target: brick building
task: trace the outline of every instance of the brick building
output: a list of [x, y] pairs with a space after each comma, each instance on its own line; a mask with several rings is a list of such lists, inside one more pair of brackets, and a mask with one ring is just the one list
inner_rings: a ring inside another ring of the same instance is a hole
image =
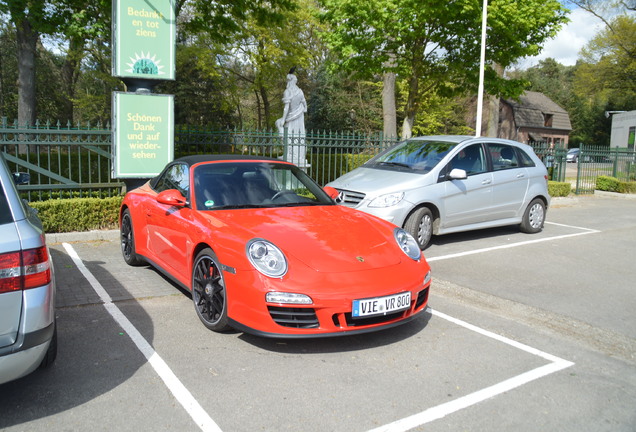
[[501, 99], [499, 106], [499, 120], [498, 137], [506, 138], [525, 143], [544, 143], [559, 148], [567, 148], [569, 137], [572, 127], [568, 113], [544, 94], [537, 92], [527, 91], [520, 96], [519, 100], [513, 100]]

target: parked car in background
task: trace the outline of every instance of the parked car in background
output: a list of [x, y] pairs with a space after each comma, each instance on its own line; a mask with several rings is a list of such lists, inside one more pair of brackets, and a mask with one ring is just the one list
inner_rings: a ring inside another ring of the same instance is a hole
[[580, 149], [578, 148], [572, 148], [568, 150], [566, 157], [566, 162], [569, 163], [576, 163], [578, 160], [580, 153]]
[[0, 384], [25, 376], [39, 367], [46, 367], [54, 362], [57, 352], [57, 337], [55, 315], [55, 284], [53, 266], [46, 243], [42, 225], [35, 212], [20, 199], [14, 180], [28, 181], [28, 175], [15, 175], [10, 172], [4, 158], [0, 152]]
[[367, 332], [394, 326], [409, 321], [426, 308], [431, 279], [429, 266], [411, 234], [379, 218], [335, 204], [328, 194], [305, 173], [293, 164], [272, 158], [231, 156], [190, 156], [173, 161], [155, 178], [126, 194], [120, 212], [121, 243], [123, 258], [128, 265], [151, 264], [191, 293], [196, 313], [203, 324], [211, 330], [221, 332], [233, 329], [258, 335], [282, 338], [328, 336]]
[[498, 226], [518, 224], [523, 232], [534, 233], [542, 230], [550, 199], [547, 187], [547, 170], [530, 146], [509, 140], [463, 136], [428, 136], [409, 139], [381, 153], [360, 167], [344, 175], [327, 185], [340, 191], [337, 200], [340, 204], [375, 215], [402, 227], [415, 238], [422, 250], [428, 245], [433, 235], [437, 235]]
[[573, 148], [567, 151], [566, 160], [569, 163], [577, 163], [580, 158], [580, 162], [585, 163], [611, 163], [612, 161], [608, 154], [610, 152], [610, 148], [602, 149], [595, 148], [597, 149], [586, 150], [582, 156], [581, 148]]

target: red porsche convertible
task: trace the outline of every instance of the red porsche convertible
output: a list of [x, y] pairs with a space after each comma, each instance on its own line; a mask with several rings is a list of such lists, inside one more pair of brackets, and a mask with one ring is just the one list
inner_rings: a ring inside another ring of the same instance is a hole
[[218, 156], [190, 156], [170, 162], [159, 175], [142, 186], [127, 193], [122, 204], [120, 216], [121, 248], [125, 262], [131, 266], [148, 263], [191, 292], [195, 310], [203, 324], [211, 330], [222, 332], [233, 329], [257, 335], [283, 338], [339, 335], [372, 331], [404, 323], [426, 308], [431, 279], [429, 266], [413, 237], [402, 229], [371, 215], [335, 204], [332, 198], [335, 189], [322, 189], [307, 174], [291, 163], [263, 157]]

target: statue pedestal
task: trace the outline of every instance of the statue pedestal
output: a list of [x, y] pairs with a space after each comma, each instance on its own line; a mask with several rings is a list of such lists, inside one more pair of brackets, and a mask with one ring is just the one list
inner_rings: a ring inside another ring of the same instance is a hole
[[306, 159], [306, 147], [304, 134], [293, 135], [293, 132], [285, 131], [283, 134], [283, 144], [285, 148], [283, 159], [294, 164], [305, 171], [311, 166]]

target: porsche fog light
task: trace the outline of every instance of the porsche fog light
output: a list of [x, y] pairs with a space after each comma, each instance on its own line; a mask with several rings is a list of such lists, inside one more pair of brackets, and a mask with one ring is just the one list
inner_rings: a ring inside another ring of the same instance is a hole
[[394, 236], [396, 241], [398, 245], [403, 251], [409, 257], [414, 260], [419, 260], [421, 256], [421, 251], [417, 242], [408, 232], [401, 228], [395, 228], [394, 232]]
[[431, 280], [431, 271], [429, 270], [425, 276], [424, 280], [423, 285], [427, 285]]
[[266, 295], [266, 301], [269, 303], [299, 304], [307, 305], [313, 303], [313, 300], [309, 296], [302, 294], [297, 293], [277, 292], [268, 292]]
[[254, 239], [247, 243], [246, 251], [247, 256], [252, 265], [260, 272], [265, 275], [271, 277], [281, 277], [285, 275], [287, 271], [287, 262], [285, 257], [281, 250], [272, 243], [262, 239]]
[[402, 200], [404, 196], [404, 192], [397, 193], [393, 193], [382, 195], [372, 200], [368, 207], [374, 207], [379, 208], [390, 207], [398, 204]]

